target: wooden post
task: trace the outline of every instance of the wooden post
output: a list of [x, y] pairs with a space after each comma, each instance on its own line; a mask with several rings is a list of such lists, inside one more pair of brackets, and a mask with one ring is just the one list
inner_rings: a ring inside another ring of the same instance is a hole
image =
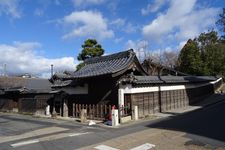
[[132, 111], [132, 120], [138, 120], [138, 106], [133, 106]]
[[73, 113], [73, 117], [75, 117], [75, 103], [73, 103], [72, 107]]
[[63, 105], [63, 117], [68, 117], [68, 102], [65, 98], [64, 100]]
[[104, 118], [107, 114], [107, 105], [104, 105]]
[[109, 105], [108, 110], [109, 110], [109, 114], [111, 114], [111, 105]]
[[93, 115], [92, 116], [92, 111], [91, 104], [88, 105], [89, 111], [89, 118], [92, 119]]
[[93, 112], [93, 120], [95, 117], [95, 107], [94, 103], [92, 108]]
[[85, 108], [87, 111], [87, 117], [89, 117], [89, 111], [88, 106], [89, 105], [85, 104]]
[[77, 111], [79, 116], [80, 116], [81, 108], [81, 104], [79, 104], [78, 107], [78, 111]]
[[81, 123], [85, 123], [87, 120], [87, 109], [82, 109], [80, 113], [80, 115]]
[[153, 111], [153, 115], [155, 112], [155, 108], [154, 95], [154, 91], [152, 94], [152, 103]]
[[97, 106], [96, 110], [97, 108], [97, 114], [96, 112], [97, 116], [96, 114], [97, 118], [99, 118], [99, 105], [97, 104], [96, 108]]
[[101, 108], [100, 111], [100, 116], [102, 119], [104, 115], [103, 114], [103, 106], [101, 104], [100, 107]]
[[77, 117], [78, 104], [75, 104], [75, 117]]

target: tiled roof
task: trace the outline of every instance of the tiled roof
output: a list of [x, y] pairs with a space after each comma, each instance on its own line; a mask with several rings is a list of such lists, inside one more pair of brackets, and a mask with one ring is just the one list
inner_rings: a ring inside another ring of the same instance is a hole
[[208, 82], [217, 80], [218, 78], [211, 76], [134, 76], [134, 78], [132, 80], [133, 83], [138, 84], [152, 84], [159, 83], [157, 84], [164, 83], [169, 83], [167, 84], [174, 83], [189, 83], [204, 82]]
[[72, 77], [70, 76], [75, 72], [70, 72], [66, 71], [61, 73], [56, 73], [51, 77], [50, 81], [53, 82], [56, 80], [60, 79], [61, 80], [67, 79]]
[[48, 79], [32, 78], [13, 77], [0, 77], [0, 89], [4, 90], [5, 91], [20, 91], [18, 92], [25, 91], [35, 93], [47, 93], [51, 91], [51, 84]]
[[53, 85], [52, 86], [53, 88], [60, 87], [64, 87], [70, 85], [72, 85], [70, 84], [74, 81], [72, 80], [64, 80], [66, 81], [59, 80], [55, 80]]
[[[75, 78], [81, 78], [92, 77], [97, 76], [110, 74], [114, 74], [127, 69], [134, 61], [135, 60], [137, 60], [135, 53], [134, 54], [133, 50], [129, 50], [127, 51], [121, 52], [110, 55], [97, 57], [92, 58], [88, 59], [84, 62], [85, 64], [85, 66], [80, 69], [72, 74], [71, 75]], [[143, 72], [145, 71], [142, 68]]]

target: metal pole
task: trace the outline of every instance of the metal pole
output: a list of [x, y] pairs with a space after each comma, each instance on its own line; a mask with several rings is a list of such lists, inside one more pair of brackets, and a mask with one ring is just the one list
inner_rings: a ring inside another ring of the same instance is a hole
[[4, 76], [6, 76], [6, 64], [4, 64]]
[[51, 78], [53, 75], [53, 64], [51, 64]]

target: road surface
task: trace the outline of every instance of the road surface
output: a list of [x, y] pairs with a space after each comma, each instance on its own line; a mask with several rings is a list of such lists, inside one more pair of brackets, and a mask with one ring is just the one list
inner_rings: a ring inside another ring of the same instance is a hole
[[58, 150], [91, 149], [110, 149], [114, 150], [123, 149], [141, 149], [145, 150], [150, 149], [195, 149], [225, 149], [225, 101], [224, 101], [208, 107], [181, 115], [152, 121], [142, 121], [136, 124], [124, 125], [118, 128], [108, 128], [100, 126], [89, 126], [81, 124], [77, 122], [38, 118], [33, 118], [29, 116], [17, 115], [12, 115], [0, 113], [0, 150]]

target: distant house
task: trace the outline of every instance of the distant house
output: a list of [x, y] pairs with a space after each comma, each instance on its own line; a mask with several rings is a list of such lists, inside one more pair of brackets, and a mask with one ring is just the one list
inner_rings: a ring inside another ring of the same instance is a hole
[[[121, 52], [110, 55], [92, 58], [85, 60], [85, 66], [78, 71], [74, 72], [66, 72], [63, 74], [56, 74], [52, 77], [53, 87], [54, 91], [59, 94], [55, 98], [52, 106], [60, 115], [73, 116], [74, 110], [74, 104], [89, 104], [114, 105], [119, 109], [121, 115], [124, 111], [131, 113], [132, 106], [138, 106], [139, 116], [144, 116], [153, 113], [165, 111], [173, 109], [181, 108], [194, 103], [200, 100], [205, 96], [213, 93], [215, 88], [223, 81], [219, 78], [213, 77], [205, 77], [187, 76], [187, 75], [165, 67], [153, 67], [159, 70], [166, 70], [166, 76], [162, 76], [162, 73], [154, 74], [159, 71], [153, 71], [152, 68], [155, 64], [145, 64], [143, 68], [132, 49], [127, 51]], [[174, 76], [179, 75], [181, 76]]]
[[0, 77], [0, 110], [3, 111], [8, 111], [24, 113], [45, 115], [45, 109], [47, 105], [50, 105], [50, 100], [55, 95], [51, 94], [51, 83], [46, 79], [33, 78], [15, 77]]

